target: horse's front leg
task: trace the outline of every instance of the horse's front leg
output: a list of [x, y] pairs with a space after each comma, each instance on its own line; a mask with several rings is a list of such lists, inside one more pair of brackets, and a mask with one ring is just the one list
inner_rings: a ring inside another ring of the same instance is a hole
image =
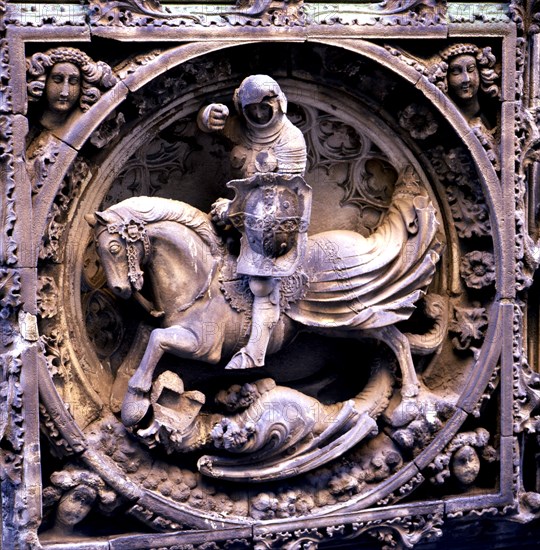
[[128, 382], [128, 390], [124, 398], [121, 415], [123, 423], [127, 426], [132, 426], [140, 422], [147, 412], [150, 405], [150, 400], [148, 396], [152, 386], [154, 371], [159, 361], [165, 352], [169, 352], [181, 357], [191, 357], [198, 351], [199, 343], [194, 333], [182, 327], [173, 326], [165, 329], [154, 329], [150, 336], [148, 344], [140, 364], [135, 373]]

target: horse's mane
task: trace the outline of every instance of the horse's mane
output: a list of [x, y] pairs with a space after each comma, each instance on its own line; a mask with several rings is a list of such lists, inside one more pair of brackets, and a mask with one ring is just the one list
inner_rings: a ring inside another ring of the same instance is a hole
[[152, 223], [163, 221], [173, 221], [181, 224], [191, 229], [210, 247], [213, 254], [223, 252], [223, 244], [207, 214], [188, 204], [180, 201], [157, 197], [131, 197], [108, 208], [103, 214], [111, 213], [117, 216], [124, 222], [131, 220]]

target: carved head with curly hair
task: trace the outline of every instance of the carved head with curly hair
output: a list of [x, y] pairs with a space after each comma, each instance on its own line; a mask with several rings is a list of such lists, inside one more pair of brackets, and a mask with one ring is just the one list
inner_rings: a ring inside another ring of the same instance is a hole
[[69, 47], [60, 47], [49, 50], [44, 53], [38, 52], [26, 60], [28, 100], [36, 102], [45, 97], [47, 103], [42, 120], [45, 126], [50, 125], [56, 125], [62, 122], [78, 103], [81, 110], [85, 111], [101, 97], [102, 90], [113, 87], [117, 80], [109, 66], [101, 61], [95, 62], [83, 52], [77, 49]]
[[489, 47], [481, 48], [473, 44], [460, 43], [449, 46], [440, 52], [441, 61], [435, 64], [431, 69], [430, 79], [433, 83], [452, 98], [468, 119], [478, 115], [480, 110], [478, 99], [479, 90], [488, 96], [493, 98], [499, 96], [499, 86], [495, 83], [499, 80], [499, 75], [495, 68], [496, 59]]
[[46, 539], [57, 535], [68, 536], [72, 533], [76, 525], [84, 520], [93, 507], [97, 506], [104, 511], [110, 512], [118, 503], [117, 495], [105, 485], [105, 483], [96, 474], [69, 464], [65, 470], [52, 473], [51, 478], [52, 485], [44, 489], [43, 496], [45, 514], [51, 511], [55, 504], [57, 505], [54, 523], [51, 529], [44, 534]]

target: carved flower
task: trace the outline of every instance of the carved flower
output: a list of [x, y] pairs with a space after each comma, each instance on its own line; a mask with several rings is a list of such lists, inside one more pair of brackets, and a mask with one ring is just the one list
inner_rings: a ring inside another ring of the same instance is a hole
[[485, 309], [481, 307], [464, 308], [456, 306], [454, 308], [454, 317], [449, 326], [449, 330], [457, 336], [451, 340], [454, 346], [457, 350], [465, 350], [469, 348], [474, 341], [478, 341], [482, 339], [486, 328], [488, 324], [488, 317]]
[[474, 202], [467, 197], [461, 188], [454, 186], [449, 186], [446, 190], [457, 232], [461, 238], [470, 238], [474, 236], [485, 236], [490, 234], [490, 223], [486, 206], [480, 203]]
[[461, 262], [460, 271], [465, 283], [469, 288], [480, 289], [493, 283], [495, 279], [495, 274], [494, 257], [492, 253], [481, 251], [474, 251], [465, 255]]
[[423, 105], [411, 104], [404, 109], [399, 115], [399, 125], [410, 134], [412, 138], [422, 140], [434, 134], [438, 130], [438, 125], [429, 109]]

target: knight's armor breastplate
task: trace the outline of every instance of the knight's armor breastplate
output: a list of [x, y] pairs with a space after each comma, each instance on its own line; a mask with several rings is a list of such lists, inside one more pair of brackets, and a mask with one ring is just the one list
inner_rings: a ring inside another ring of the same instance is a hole
[[278, 171], [278, 159], [273, 148], [266, 145], [252, 145], [249, 147], [242, 145], [236, 145], [231, 152], [231, 167], [244, 177], [250, 177], [257, 173], [261, 173], [274, 172]]

